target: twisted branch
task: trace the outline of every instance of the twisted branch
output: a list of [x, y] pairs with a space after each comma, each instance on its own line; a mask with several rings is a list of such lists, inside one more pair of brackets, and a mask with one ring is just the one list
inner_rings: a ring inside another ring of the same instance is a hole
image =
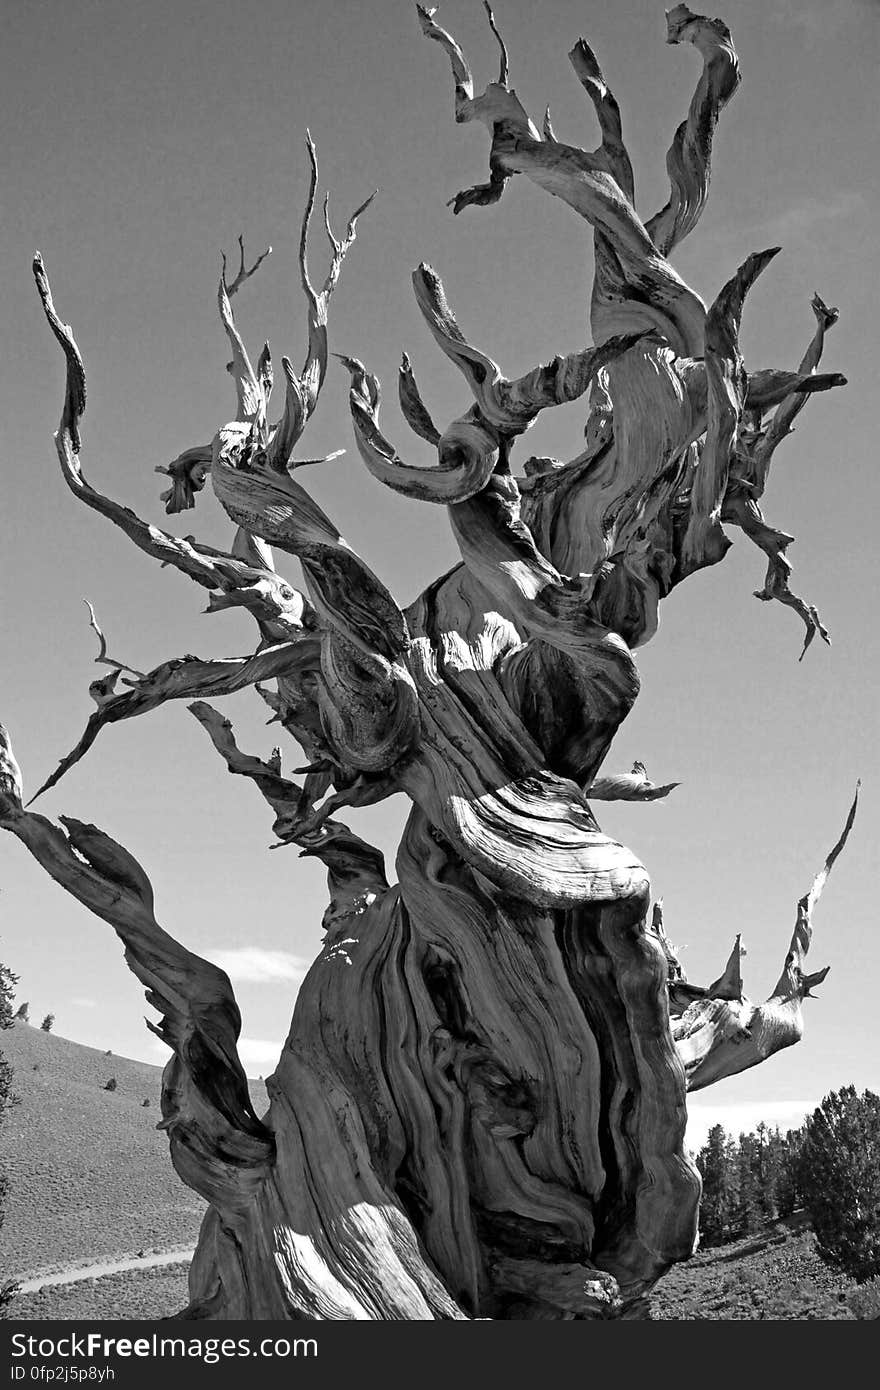
[[95, 826], [62, 816], [63, 831], [40, 815], [21, 809], [21, 777], [5, 730], [0, 725], [0, 827], [15, 835], [51, 877], [86, 907], [111, 925], [124, 944], [127, 964], [145, 988], [149, 1003], [164, 1015], [159, 1025], [147, 1024], [176, 1054], [163, 1075], [161, 1128], [168, 1132], [173, 1164], [184, 1181], [207, 1200], [234, 1210], [245, 1208], [266, 1177], [274, 1158], [274, 1138], [254, 1114], [236, 1045], [242, 1023], [228, 977], [222, 970], [186, 949], [158, 925], [154, 916], [152, 887], [141, 865], [120, 845]]
[[66, 356], [65, 396], [59, 429], [54, 438], [64, 480], [78, 499], [114, 523], [146, 554], [181, 571], [201, 586], [211, 590], [213, 607], [223, 606], [221, 595], [252, 610], [264, 637], [272, 640], [301, 633], [311, 622], [307, 606], [291, 585], [266, 567], [258, 568], [234, 556], [199, 544], [192, 538], [178, 538], [142, 520], [130, 509], [99, 492], [84, 477], [79, 457], [81, 445], [80, 422], [85, 408], [86, 394], [85, 373], [81, 355], [70, 326], [62, 324], [56, 313], [42, 259], [37, 252], [32, 268], [46, 317]]
[[124, 680], [132, 689], [117, 694], [114, 690], [118, 669], [92, 693], [98, 704], [77, 744], [35, 794], [32, 801], [54, 786], [85, 754], [106, 725], [142, 715], [173, 699], [191, 698], [196, 695], [224, 696], [280, 675], [292, 675], [313, 665], [315, 658], [314, 642], [309, 637], [296, 641], [286, 641], [262, 648], [252, 656], [207, 661], [191, 655], [166, 661], [135, 681]]
[[689, 995], [681, 991], [682, 974], [670, 990], [671, 1027], [677, 1050], [686, 1071], [689, 1091], [697, 1090], [760, 1063], [778, 1051], [799, 1041], [803, 1033], [802, 1003], [828, 974], [828, 967], [807, 974], [804, 963], [812, 941], [812, 914], [833, 866], [845, 846], [853, 826], [858, 804], [858, 785], [841, 834], [807, 893], [798, 902], [796, 922], [782, 972], [768, 1000], [754, 1006], [743, 993], [741, 968], [742, 946], [739, 935], [722, 977], [705, 991], [688, 985]]
[[713, 136], [721, 112], [736, 91], [740, 81], [738, 61], [729, 30], [723, 21], [694, 14], [682, 3], [667, 12], [667, 44], [692, 43], [704, 57], [704, 67], [686, 119], [677, 130], [666, 159], [671, 186], [670, 197], [665, 206], [646, 223], [648, 232], [660, 252], [667, 256], [696, 226], [708, 197]]

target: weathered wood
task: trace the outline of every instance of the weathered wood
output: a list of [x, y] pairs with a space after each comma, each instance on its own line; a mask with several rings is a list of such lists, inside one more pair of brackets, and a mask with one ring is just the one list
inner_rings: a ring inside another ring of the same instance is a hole
[[[106, 725], [148, 712], [168, 699], [216, 696], [253, 684], [309, 759], [300, 782], [282, 773], [281, 750], [265, 761], [240, 750], [229, 721], [201, 697], [189, 706], [231, 774], [251, 780], [274, 812], [274, 834], [329, 870], [325, 942], [298, 995], [286, 1047], [268, 1084], [270, 1108], [254, 1116], [236, 1049], [238, 1013], [227, 977], [160, 930], [141, 865], [101, 830], [64, 818], [64, 831], [23, 806], [20, 774], [5, 735], [0, 739], [0, 820], [68, 892], [110, 922], [175, 1054], [164, 1075], [163, 1122], [174, 1163], [209, 1205], [182, 1317], [382, 1319], [639, 1317], [658, 1277], [690, 1252], [696, 1232], [699, 1178], [684, 1145], [687, 1092], [764, 1060], [801, 1037], [801, 1002], [826, 971], [807, 974], [812, 910], [855, 814], [800, 908], [780, 982], [762, 1006], [743, 996], [740, 937], [722, 974], [707, 988], [688, 983], [651, 902], [649, 876], [635, 856], [600, 831], [591, 803], [615, 799], [652, 802], [678, 783], [653, 784], [642, 764], [628, 773], [602, 773], [611, 742], [639, 693], [633, 650], [656, 633], [660, 599], [705, 566], [719, 562], [731, 544], [724, 525], [738, 525], [769, 557], [763, 598], [794, 606], [808, 629], [828, 637], [813, 608], [790, 592], [788, 536], [764, 524], [759, 505], [771, 457], [810, 396], [844, 381], [818, 373], [826, 331], [837, 319], [814, 300], [818, 329], [797, 368], [747, 371], [737, 341], [744, 296], [774, 251], [750, 255], [708, 309], [667, 260], [697, 224], [708, 190], [714, 124], [738, 84], [737, 59], [727, 27], [678, 6], [667, 15], [669, 43], [692, 43], [705, 66], [669, 154], [670, 200], [646, 224], [634, 210], [634, 178], [619, 109], [592, 51], [582, 38], [568, 55], [600, 123], [601, 144], [593, 153], [559, 142], [546, 115], [542, 135], [509, 85], [508, 53], [489, 5], [487, 18], [501, 50], [500, 78], [479, 95], [459, 44], [419, 6], [422, 29], [452, 63], [456, 120], [484, 122], [492, 136], [487, 183], [457, 195], [454, 211], [496, 202], [516, 173], [561, 199], [594, 231], [593, 340], [514, 379], [467, 340], [438, 277], [426, 264], [413, 273], [414, 294], [435, 344], [457, 366], [471, 395], [446, 428], [437, 428], [404, 354], [397, 389], [404, 418], [437, 460], [410, 464], [379, 429], [379, 383], [364, 364], [349, 357], [350, 410], [359, 455], [376, 480], [413, 500], [444, 504], [462, 560], [404, 611], [293, 476], [293, 456], [328, 372], [327, 309], [366, 200], [338, 241], [326, 215], [331, 268], [317, 291], [307, 268], [318, 178], [314, 147], [298, 258], [309, 323], [305, 366], [298, 376], [285, 356], [283, 414], [268, 422], [274, 373], [267, 344], [254, 369], [232, 313], [232, 299], [263, 261], [229, 279], [224, 258], [217, 303], [231, 350], [237, 414], [209, 442], [182, 452], [163, 496], [169, 514], [194, 506], [208, 482], [237, 528], [228, 553], [162, 532], [86, 483], [80, 462], [85, 370], [71, 330], [58, 319], [40, 256], [34, 261], [40, 299], [68, 365], [62, 419], [55, 439], [67, 486], [150, 556], [208, 588], [210, 612], [241, 605], [254, 614], [260, 643], [252, 655], [216, 662], [184, 656], [143, 675], [107, 656], [107, 642], [89, 611], [111, 674], [91, 684], [97, 707], [79, 744], [42, 787], [53, 786]], [[543, 409], [584, 398], [584, 447], [571, 461], [527, 458], [511, 472], [517, 444]], [[403, 791], [413, 803], [391, 887], [379, 853], [335, 815]], [[274, 570], [273, 548], [302, 562], [306, 597]]]

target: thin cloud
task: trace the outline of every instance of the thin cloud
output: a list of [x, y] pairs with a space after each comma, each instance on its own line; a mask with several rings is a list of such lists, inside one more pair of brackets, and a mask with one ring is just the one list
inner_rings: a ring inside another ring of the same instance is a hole
[[719, 1123], [732, 1136], [752, 1132], [761, 1121], [772, 1129], [778, 1127], [784, 1133], [787, 1129], [799, 1127], [807, 1116], [818, 1106], [819, 1100], [813, 1098], [799, 1100], [750, 1102], [727, 1105], [706, 1105], [690, 1102], [688, 1106], [688, 1118], [686, 1141], [692, 1151], [697, 1152], [705, 1143], [709, 1130]]
[[791, 30], [801, 31], [809, 46], [827, 38], [831, 34], [846, 25], [861, 13], [876, 14], [878, 10], [878, 0], [817, 0], [811, 5], [808, 0], [771, 0], [769, 10], [773, 21]]
[[814, 233], [822, 224], [852, 217], [860, 212], [864, 206], [864, 196], [857, 190], [844, 190], [824, 197], [805, 197], [775, 212], [768, 218], [759, 220], [743, 229], [737, 228], [738, 234], [745, 230], [752, 236], [758, 236], [769, 244], [776, 243], [784, 246]]
[[225, 971], [234, 983], [301, 983], [311, 963], [306, 959], [288, 952], [257, 947], [241, 947], [237, 948], [209, 948], [203, 952], [204, 956]]
[[281, 1041], [241, 1037], [238, 1044], [239, 1056], [247, 1076], [264, 1075], [274, 1070], [279, 1060], [283, 1045]]

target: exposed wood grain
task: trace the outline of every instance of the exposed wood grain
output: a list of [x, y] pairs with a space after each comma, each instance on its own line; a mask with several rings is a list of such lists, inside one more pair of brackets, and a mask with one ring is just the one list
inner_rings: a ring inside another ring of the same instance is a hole
[[[253, 654], [224, 660], [173, 659], [145, 674], [114, 660], [91, 608], [106, 675], [89, 687], [97, 706], [80, 741], [42, 788], [56, 784], [104, 728], [183, 697], [230, 774], [251, 782], [271, 808], [278, 844], [321, 859], [329, 873], [324, 945], [302, 986], [262, 1120], [253, 1113], [237, 1051], [239, 1015], [227, 976], [157, 926], [148, 876], [132, 856], [97, 827], [62, 817], [63, 830], [23, 806], [21, 773], [0, 730], [0, 820], [60, 885], [115, 928], [174, 1054], [164, 1074], [163, 1118], [177, 1172], [210, 1202], [181, 1318], [294, 1319], [595, 1319], [642, 1316], [651, 1284], [694, 1246], [700, 1187], [684, 1142], [687, 1093], [760, 1062], [802, 1036], [802, 1002], [828, 971], [806, 972], [814, 906], [856, 813], [802, 901], [779, 982], [763, 1005], [744, 997], [740, 935], [720, 976], [706, 987], [687, 982], [638, 858], [600, 830], [593, 802], [660, 800], [679, 784], [651, 782], [641, 762], [627, 772], [602, 771], [609, 749], [640, 690], [633, 650], [656, 635], [661, 599], [725, 555], [735, 525], [768, 556], [762, 599], [777, 598], [827, 639], [817, 612], [789, 590], [788, 535], [765, 524], [759, 505], [774, 452], [811, 396], [845, 383], [817, 370], [836, 312], [815, 297], [816, 330], [797, 368], [746, 369], [738, 341], [744, 296], [774, 252], [751, 254], [707, 308], [667, 258], [696, 225], [707, 199], [714, 128], [740, 77], [728, 28], [678, 5], [667, 16], [669, 43], [691, 42], [705, 60], [696, 92], [668, 155], [670, 199], [646, 224], [639, 217], [619, 106], [584, 38], [568, 54], [597, 118], [602, 142], [593, 153], [558, 141], [547, 113], [540, 133], [510, 85], [511, 60], [491, 7], [484, 5], [501, 57], [499, 78], [479, 94], [460, 44], [419, 5], [419, 24], [451, 62], [456, 121], [484, 123], [490, 134], [489, 181], [454, 197], [453, 211], [496, 203], [516, 173], [559, 198], [592, 230], [596, 260], [590, 307], [594, 347], [575, 346], [513, 379], [467, 337], [430, 265], [412, 273], [416, 301], [434, 344], [459, 369], [467, 396], [448, 426], [435, 425], [404, 353], [397, 386], [403, 417], [430, 452], [428, 464], [409, 462], [379, 430], [380, 384], [361, 361], [344, 356], [356, 450], [373, 477], [413, 501], [444, 505], [461, 560], [404, 610], [295, 477], [294, 456], [329, 370], [328, 307], [367, 198], [337, 239], [323, 204], [331, 264], [319, 290], [309, 271], [309, 236], [319, 183], [314, 143], [298, 256], [309, 340], [301, 373], [281, 357], [285, 404], [275, 425], [268, 420], [275, 370], [267, 343], [253, 366], [230, 302], [269, 254], [220, 278], [217, 303], [232, 352], [236, 417], [167, 465], [166, 512], [188, 509], [208, 482], [236, 528], [228, 553], [156, 528], [85, 481], [80, 459], [86, 372], [71, 330], [57, 315], [41, 258], [33, 266], [43, 309], [67, 363], [57, 451], [67, 487], [152, 557], [209, 589], [208, 613], [246, 607], [260, 634]], [[284, 773], [280, 747], [266, 759], [241, 750], [228, 718], [207, 701], [253, 685], [308, 759], [295, 778]], [[413, 803], [390, 886], [382, 854], [336, 816], [403, 791]], [[527, 456], [515, 473], [516, 449], [542, 410], [583, 399], [585, 434], [569, 461]], [[275, 550], [300, 561], [307, 594], [297, 593], [275, 569]]]

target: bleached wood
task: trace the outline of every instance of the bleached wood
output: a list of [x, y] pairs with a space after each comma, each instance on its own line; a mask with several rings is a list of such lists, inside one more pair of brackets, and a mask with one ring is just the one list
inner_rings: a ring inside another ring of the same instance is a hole
[[846, 843], [854, 822], [858, 803], [857, 789], [842, 833], [808, 891], [798, 903], [795, 927], [780, 977], [767, 1001], [755, 1006], [744, 994], [740, 965], [743, 952], [739, 935], [723, 976], [694, 1000], [681, 999], [683, 1007], [671, 1006], [673, 1035], [688, 1078], [688, 1090], [697, 1090], [760, 1063], [778, 1051], [799, 1041], [803, 1034], [802, 1002], [828, 974], [828, 966], [810, 974], [804, 968], [812, 937], [812, 913], [834, 863]]
[[[323, 203], [331, 263], [320, 290], [309, 272], [309, 237], [319, 181], [314, 143], [298, 255], [309, 339], [301, 373], [282, 356], [284, 407], [275, 425], [268, 418], [275, 373], [268, 343], [253, 366], [230, 303], [269, 254], [220, 279], [217, 304], [231, 350], [236, 416], [167, 465], [166, 512], [189, 509], [208, 482], [236, 528], [228, 553], [156, 528], [86, 482], [80, 460], [86, 374], [71, 329], [58, 318], [40, 256], [33, 267], [46, 318], [66, 357], [66, 389], [56, 448], [67, 487], [147, 553], [208, 589], [208, 613], [241, 605], [253, 614], [260, 637], [253, 653], [225, 660], [171, 659], [144, 675], [113, 660], [91, 609], [108, 674], [89, 688], [97, 706], [80, 741], [40, 790], [55, 784], [106, 727], [182, 697], [230, 774], [251, 782], [271, 809], [277, 843], [321, 859], [329, 876], [324, 945], [302, 986], [262, 1120], [253, 1113], [236, 1048], [240, 1019], [228, 979], [157, 926], [148, 876], [134, 858], [96, 827], [62, 817], [63, 830], [24, 806], [20, 771], [0, 730], [0, 821], [63, 887], [115, 928], [174, 1054], [163, 1079], [163, 1119], [176, 1169], [209, 1203], [182, 1318], [301, 1319], [578, 1319], [643, 1316], [652, 1283], [694, 1247], [700, 1179], [684, 1144], [687, 1092], [758, 1063], [801, 1037], [803, 1000], [827, 972], [806, 973], [814, 906], [855, 814], [802, 902], [781, 977], [768, 1001], [755, 1006], [743, 995], [741, 937], [720, 976], [708, 987], [688, 983], [638, 857], [600, 830], [593, 803], [662, 800], [679, 784], [651, 782], [641, 762], [627, 772], [602, 771], [611, 743], [640, 691], [633, 651], [656, 634], [661, 599], [726, 553], [732, 523], [768, 556], [763, 598], [793, 606], [812, 635], [828, 636], [815, 611], [789, 590], [788, 535], [765, 524], [759, 506], [774, 451], [811, 395], [844, 383], [817, 370], [835, 313], [815, 297], [816, 331], [797, 368], [746, 369], [738, 338], [745, 295], [773, 252], [751, 254], [707, 307], [667, 258], [696, 225], [707, 198], [714, 126], [738, 83], [738, 62], [727, 27], [678, 5], [667, 16], [669, 43], [692, 43], [704, 60], [695, 95], [669, 152], [670, 199], [651, 220], [640, 220], [619, 106], [584, 38], [568, 54], [597, 119], [602, 143], [593, 153], [558, 141], [547, 113], [540, 132], [510, 85], [511, 60], [492, 9], [484, 5], [501, 57], [499, 78], [478, 95], [462, 46], [420, 6], [419, 23], [452, 64], [455, 119], [482, 122], [490, 133], [489, 181], [453, 198], [454, 212], [497, 202], [516, 173], [559, 198], [592, 230], [596, 265], [589, 309], [594, 339], [510, 379], [459, 323], [438, 275], [424, 263], [412, 275], [417, 304], [433, 342], [459, 370], [468, 396], [451, 424], [435, 425], [405, 353], [397, 382], [402, 416], [435, 457], [413, 464], [379, 430], [380, 385], [364, 363], [344, 355], [355, 444], [372, 476], [413, 501], [443, 504], [462, 560], [404, 609], [292, 474], [311, 459], [292, 459], [329, 371], [328, 308], [366, 200], [337, 239]], [[242, 750], [223, 712], [205, 701], [253, 685], [307, 762], [288, 776], [280, 747], [264, 758]], [[403, 791], [412, 805], [390, 886], [382, 854], [336, 816]], [[540, 411], [583, 399], [585, 433], [571, 460], [515, 456]], [[274, 551], [300, 561], [306, 593], [300, 594], [276, 571]]]

